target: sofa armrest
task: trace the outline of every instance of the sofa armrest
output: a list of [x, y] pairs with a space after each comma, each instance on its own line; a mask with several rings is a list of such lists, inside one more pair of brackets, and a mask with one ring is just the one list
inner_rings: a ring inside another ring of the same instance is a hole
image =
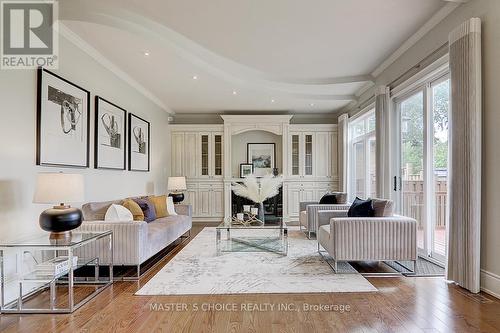
[[331, 218], [330, 223], [330, 232], [332, 236], [332, 244], [334, 244], [334, 256], [340, 260], [416, 260], [417, 256], [417, 220], [408, 217], [398, 216], [392, 216], [390, 217], [363, 217]]
[[306, 210], [308, 205], [316, 204], [320, 203], [317, 201], [308, 201], [304, 202], [300, 202], [299, 205], [299, 212], [304, 211]]
[[319, 227], [318, 223], [317, 222], [318, 217], [317, 214], [319, 211], [327, 210], [331, 211], [332, 210], [339, 210], [343, 211], [349, 209], [349, 206], [345, 204], [309, 204], [311, 205], [307, 205], [306, 212], [307, 212], [308, 228], [311, 231], [316, 231]]
[[[116, 265], [136, 265], [140, 264], [143, 253], [148, 243], [147, 236], [148, 230], [147, 223], [143, 221], [84, 221], [77, 230], [85, 232], [99, 232], [111, 230], [113, 233], [113, 263]], [[92, 246], [81, 248], [81, 256], [90, 257], [98, 252], [101, 264], [108, 264], [110, 260], [107, 249], [102, 249], [96, 242]]]
[[347, 217], [348, 210], [322, 210], [317, 212], [317, 216], [318, 228], [322, 226], [323, 225], [329, 225], [332, 218], [338, 218]]
[[175, 210], [178, 215], [184, 215], [192, 217], [192, 207], [191, 205], [181, 204], [176, 204], [175, 206]]

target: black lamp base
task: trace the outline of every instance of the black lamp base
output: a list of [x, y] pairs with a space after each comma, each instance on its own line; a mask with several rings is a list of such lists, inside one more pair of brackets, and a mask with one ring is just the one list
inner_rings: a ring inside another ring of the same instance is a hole
[[174, 204], [178, 204], [182, 202], [184, 199], [185, 198], [183, 193], [181, 192], [177, 193], [170, 193], [169, 196], [172, 197]]
[[41, 213], [39, 220], [40, 227], [45, 231], [51, 232], [50, 239], [62, 239], [71, 237], [71, 230], [72, 230], [82, 225], [83, 215], [80, 209], [63, 206], [56, 206], [56, 207], [48, 209]]

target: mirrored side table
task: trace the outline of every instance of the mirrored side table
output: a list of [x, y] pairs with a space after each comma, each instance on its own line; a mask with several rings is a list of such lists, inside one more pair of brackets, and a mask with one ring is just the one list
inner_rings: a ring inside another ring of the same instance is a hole
[[[71, 313], [93, 298], [111, 284], [113, 280], [113, 236], [111, 231], [99, 232], [73, 232], [71, 238], [58, 240], [50, 239], [48, 234], [17, 241], [9, 241], [0, 243], [0, 313]], [[99, 249], [107, 249], [104, 259], [99, 257]]]

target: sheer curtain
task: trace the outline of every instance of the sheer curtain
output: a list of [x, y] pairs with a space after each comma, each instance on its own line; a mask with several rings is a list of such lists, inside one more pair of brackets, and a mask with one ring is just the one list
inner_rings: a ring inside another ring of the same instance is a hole
[[454, 30], [449, 36], [450, 72], [451, 82], [450, 144], [449, 205], [448, 254], [447, 279], [455, 282], [459, 285], [475, 293], [480, 292], [480, 263], [481, 185], [481, 84], [481, 21], [477, 18], [472, 18]]
[[339, 190], [343, 192], [347, 192], [347, 164], [348, 126], [348, 114], [343, 114], [338, 117], [338, 123], [337, 127], [338, 133], [338, 164]]
[[387, 199], [391, 198], [391, 173], [390, 156], [389, 156], [391, 147], [390, 144], [390, 128], [389, 89], [385, 86], [381, 86], [376, 89], [375, 102], [376, 128], [376, 168], [377, 190], [376, 192], [378, 197]]

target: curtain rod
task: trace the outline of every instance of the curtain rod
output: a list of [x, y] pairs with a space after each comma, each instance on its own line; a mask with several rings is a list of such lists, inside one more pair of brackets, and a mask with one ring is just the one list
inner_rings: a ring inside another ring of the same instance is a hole
[[392, 89], [413, 76], [443, 56], [448, 53], [448, 41], [443, 44], [426, 57], [425, 58], [402, 74], [387, 85], [391, 89]]

